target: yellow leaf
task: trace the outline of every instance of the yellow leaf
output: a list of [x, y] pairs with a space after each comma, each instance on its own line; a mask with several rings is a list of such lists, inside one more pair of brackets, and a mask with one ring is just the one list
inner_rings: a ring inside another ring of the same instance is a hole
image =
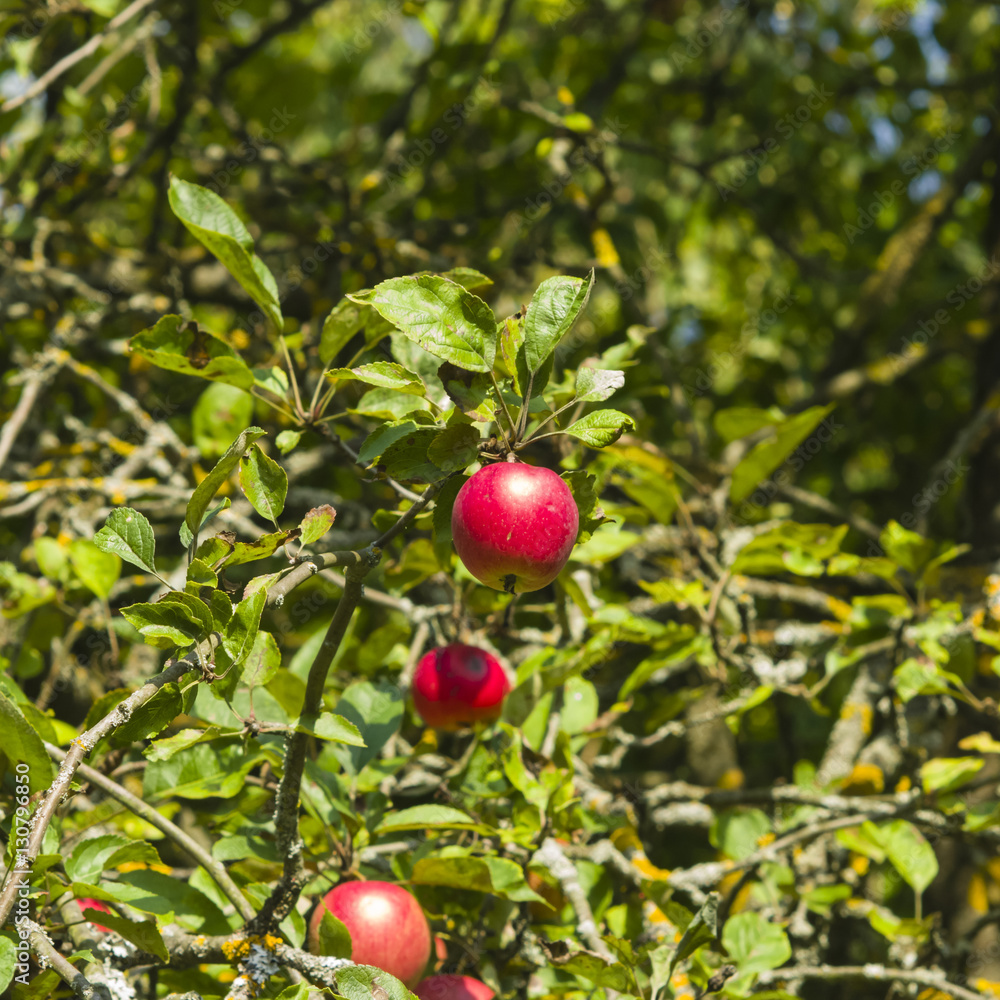
[[884, 774], [878, 766], [873, 764], [856, 764], [841, 786], [841, 792], [859, 795], [870, 794], [880, 794], [884, 789], [885, 785]]
[[977, 872], [970, 879], [967, 896], [968, 903], [972, 909], [979, 913], [986, 913], [989, 909], [989, 903], [986, 882], [981, 873]]
[[597, 261], [600, 266], [606, 268], [615, 266], [620, 263], [620, 259], [610, 235], [606, 229], [598, 228], [593, 231], [592, 240]]

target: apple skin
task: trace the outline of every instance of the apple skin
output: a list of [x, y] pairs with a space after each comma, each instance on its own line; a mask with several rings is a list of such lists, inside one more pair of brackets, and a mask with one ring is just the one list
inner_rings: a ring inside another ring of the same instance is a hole
[[495, 995], [494, 991], [484, 983], [469, 976], [453, 974], [440, 974], [429, 977], [418, 984], [413, 991], [422, 1000], [491, 1000]]
[[346, 925], [352, 937], [352, 959], [355, 963], [375, 966], [403, 981], [411, 989], [422, 977], [431, 953], [431, 937], [429, 925], [417, 900], [399, 885], [377, 881], [355, 881], [340, 884], [324, 896], [310, 919], [308, 941], [310, 952], [319, 953], [319, 927], [325, 908]]
[[458, 491], [452, 513], [452, 531], [454, 544], [459, 557], [471, 574], [487, 586], [510, 593], [521, 593], [539, 590], [555, 579], [567, 561], [575, 544], [579, 527], [578, 509], [568, 485], [551, 469], [514, 462], [499, 462], [481, 468]]
[[[106, 913], [111, 914], [112, 910], [103, 902], [90, 898], [80, 898], [77, 901], [82, 911], [88, 908], [94, 909]], [[111, 929], [93, 922], [91, 922], [92, 926], [97, 930], [106, 933], [112, 933]]]
[[492, 721], [500, 716], [504, 698], [511, 688], [505, 673], [495, 657], [485, 650], [469, 645], [454, 643], [430, 651], [420, 660], [414, 674], [412, 688], [415, 707], [426, 725], [443, 730], [456, 730], [480, 721]]

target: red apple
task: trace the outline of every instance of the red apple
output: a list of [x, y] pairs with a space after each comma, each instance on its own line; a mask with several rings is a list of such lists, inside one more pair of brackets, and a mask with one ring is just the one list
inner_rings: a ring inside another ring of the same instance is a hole
[[325, 908], [347, 926], [352, 938], [352, 959], [355, 963], [375, 966], [403, 981], [411, 989], [423, 976], [431, 951], [431, 935], [427, 921], [417, 900], [399, 885], [378, 881], [345, 882], [328, 892], [311, 916], [309, 928], [309, 949], [316, 954], [319, 950], [319, 927]]
[[[89, 908], [97, 910], [101, 912], [111, 914], [112, 910], [103, 902], [90, 898], [82, 898], [77, 900], [81, 910], [85, 910]], [[106, 933], [112, 933], [111, 929], [91, 921], [93, 927], [97, 930]]]
[[510, 593], [521, 593], [539, 590], [555, 578], [567, 561], [575, 543], [579, 526], [578, 509], [567, 483], [550, 469], [516, 462], [499, 462], [480, 469], [459, 489], [452, 512], [452, 533], [456, 550], [462, 562], [473, 576], [490, 587]]
[[418, 984], [413, 991], [422, 1000], [491, 1000], [496, 995], [492, 989], [480, 981], [468, 976], [453, 974], [442, 974], [429, 977]]
[[413, 676], [413, 696], [416, 709], [425, 723], [437, 729], [454, 730], [482, 720], [494, 720], [500, 715], [504, 698], [511, 688], [502, 667], [494, 656], [479, 647], [454, 643], [430, 651], [420, 661]]

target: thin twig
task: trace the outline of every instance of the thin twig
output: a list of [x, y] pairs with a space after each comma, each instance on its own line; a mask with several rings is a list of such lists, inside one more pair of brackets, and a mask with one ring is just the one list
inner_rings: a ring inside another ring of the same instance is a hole
[[[127, 807], [134, 814], [158, 829], [177, 844], [203, 866], [245, 920], [254, 918], [255, 910], [229, 875], [225, 867], [196, 841], [151, 806], [99, 771], [81, 763], [77, 769], [81, 776]], [[66, 759], [68, 753], [51, 744], [45, 742], [45, 749], [51, 757], [61, 762]]]

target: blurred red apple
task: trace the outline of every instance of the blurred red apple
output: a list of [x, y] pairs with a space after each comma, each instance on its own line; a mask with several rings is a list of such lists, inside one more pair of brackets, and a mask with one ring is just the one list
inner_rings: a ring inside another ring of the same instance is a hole
[[494, 720], [500, 715], [504, 698], [511, 688], [502, 667], [495, 657], [486, 651], [474, 646], [454, 643], [430, 651], [420, 661], [413, 676], [413, 696], [416, 709], [427, 725], [444, 730], [458, 729], [478, 721]]
[[[103, 902], [90, 898], [80, 898], [77, 901], [82, 911], [90, 908], [111, 915], [113, 911]], [[111, 929], [97, 923], [90, 921], [93, 927], [97, 930], [106, 933], [112, 933]]]
[[468, 976], [453, 974], [440, 974], [429, 977], [418, 984], [413, 991], [422, 1000], [491, 1000], [496, 995], [492, 989], [480, 981]]
[[516, 462], [499, 462], [479, 469], [458, 491], [452, 513], [452, 531], [455, 547], [460, 559], [472, 575], [488, 586], [512, 594], [539, 590], [555, 578], [567, 561], [576, 541], [579, 525], [578, 509], [567, 483], [550, 469]]
[[433, 939], [433, 947], [435, 959], [434, 966], [435, 971], [439, 970], [448, 957], [447, 945], [443, 938], [436, 936]]
[[428, 923], [417, 900], [399, 885], [377, 881], [357, 881], [343, 883], [327, 893], [310, 918], [308, 942], [310, 951], [319, 953], [319, 926], [326, 908], [349, 929], [352, 941], [352, 959], [355, 963], [375, 966], [403, 981], [411, 989], [423, 976], [431, 951], [431, 937]]

